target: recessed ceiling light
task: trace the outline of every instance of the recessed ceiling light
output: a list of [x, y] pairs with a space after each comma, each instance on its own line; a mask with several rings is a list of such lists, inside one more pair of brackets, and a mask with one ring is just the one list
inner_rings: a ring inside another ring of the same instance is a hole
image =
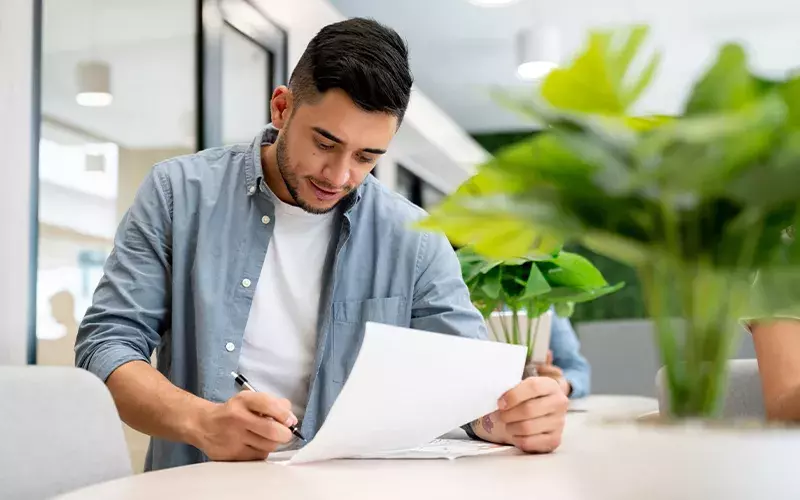
[[520, 32], [517, 37], [517, 59], [518, 67], [517, 72], [519, 77], [526, 80], [532, 80], [541, 79], [557, 67], [560, 58], [559, 51], [559, 38], [558, 31], [552, 28], [543, 27]]
[[472, 4], [477, 6], [484, 7], [497, 7], [509, 5], [517, 2], [517, 0], [469, 0]]
[[519, 65], [517, 71], [519, 77], [526, 80], [535, 80], [543, 78], [549, 74], [554, 69], [558, 66], [555, 62], [547, 61], [528, 61], [530, 62], [525, 62]]

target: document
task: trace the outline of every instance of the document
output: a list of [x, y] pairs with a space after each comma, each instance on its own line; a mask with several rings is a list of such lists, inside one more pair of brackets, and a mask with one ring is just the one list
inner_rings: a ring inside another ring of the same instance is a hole
[[353, 457], [359, 459], [454, 459], [463, 457], [502, 453], [516, 452], [516, 447], [463, 439], [437, 439], [426, 445], [411, 449], [372, 453], [365, 454]]
[[352, 458], [384, 452], [419, 448], [450, 431], [497, 409], [497, 399], [520, 382], [527, 352], [525, 347], [439, 334], [367, 322], [362, 345], [349, 377], [316, 437], [292, 457], [288, 463], [297, 464], [339, 458]]

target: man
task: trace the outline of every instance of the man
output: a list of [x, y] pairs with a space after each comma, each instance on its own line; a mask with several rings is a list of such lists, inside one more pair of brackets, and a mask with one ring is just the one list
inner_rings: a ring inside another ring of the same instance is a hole
[[[214, 149], [156, 164], [122, 222], [101, 283], [79, 331], [76, 363], [105, 379], [125, 423], [153, 437], [145, 468], [156, 469], [208, 460], [258, 460], [294, 439], [288, 427], [302, 421], [301, 432], [308, 440], [314, 437], [344, 383], [357, 354], [367, 320], [475, 338], [486, 335], [481, 317], [471, 305], [453, 250], [444, 237], [408, 229], [421, 211], [368, 176], [396, 133], [408, 104], [412, 83], [406, 46], [395, 32], [371, 20], [355, 19], [324, 27], [310, 43], [294, 71], [289, 86], [275, 89], [271, 102], [272, 124], [249, 145]], [[548, 452], [559, 446], [567, 402], [554, 379], [538, 377], [524, 381], [498, 400], [498, 411], [465, 428], [477, 438], [514, 445], [528, 452]], [[236, 392], [230, 372], [240, 370], [261, 392]], [[158, 346], [158, 371], [147, 362]]]
[[574, 399], [588, 396], [590, 392], [590, 378], [591, 368], [589, 363], [580, 351], [580, 343], [569, 319], [558, 316], [553, 310], [550, 341], [550, 349], [547, 360], [544, 364], [537, 366], [538, 375], [552, 378], [557, 381], [559, 386], [569, 398]]

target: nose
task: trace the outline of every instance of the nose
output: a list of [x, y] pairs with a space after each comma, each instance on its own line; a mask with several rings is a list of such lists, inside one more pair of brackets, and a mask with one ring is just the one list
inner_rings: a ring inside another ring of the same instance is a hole
[[325, 180], [333, 186], [340, 188], [349, 184], [350, 178], [350, 170], [346, 155], [337, 155], [335, 159], [333, 157], [327, 164], [322, 173]]

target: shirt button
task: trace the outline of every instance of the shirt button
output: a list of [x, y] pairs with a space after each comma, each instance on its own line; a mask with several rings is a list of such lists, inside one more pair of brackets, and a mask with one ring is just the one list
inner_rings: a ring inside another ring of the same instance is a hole
[[235, 350], [235, 346], [234, 343], [230, 342], [229, 342], [225, 345], [225, 349], [229, 352], [233, 352]]
[[251, 280], [250, 280], [246, 278], [244, 279], [243, 279], [241, 283], [244, 288], [248, 288], [252, 285]]
[[263, 216], [261, 220], [264, 225], [269, 224], [271, 220], [269, 216]]
[[249, 193], [250, 194], [254, 194], [256, 190], [255, 186], [251, 186], [248, 191]]

